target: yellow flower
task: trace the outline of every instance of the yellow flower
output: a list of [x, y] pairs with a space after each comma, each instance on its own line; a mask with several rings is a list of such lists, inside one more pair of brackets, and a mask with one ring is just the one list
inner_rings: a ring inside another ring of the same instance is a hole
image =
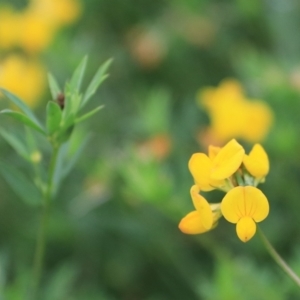
[[190, 191], [194, 206], [196, 210], [193, 211], [188, 214], [181, 220], [179, 224], [179, 228], [183, 233], [190, 234], [198, 234], [206, 232], [214, 228], [217, 224], [217, 222], [221, 215], [218, 210], [219, 204], [209, 204], [205, 198], [199, 194], [199, 189], [195, 184]]
[[272, 122], [273, 116], [271, 109], [264, 102], [257, 100], [249, 101], [244, 95], [241, 85], [236, 80], [224, 80], [218, 88], [205, 88], [199, 95], [199, 102], [207, 109], [211, 122], [211, 127], [209, 131], [213, 139], [222, 143], [234, 137], [243, 139], [250, 142], [256, 142], [261, 141], [265, 137], [269, 130]]
[[226, 220], [232, 223], [237, 224], [236, 229], [238, 237], [244, 242], [249, 241], [254, 235], [256, 231], [256, 222], [260, 222], [264, 220], [267, 216], [269, 212], [269, 206], [268, 201], [264, 194], [260, 190], [255, 187], [251, 186], [238, 186], [229, 191], [225, 196], [222, 201], [221, 206], [221, 210], [223, 215]]
[[7, 7], [8, 8], [1, 8], [0, 13], [0, 48], [7, 49], [11, 48], [15, 46], [17, 42], [17, 36], [19, 29], [19, 19], [17, 14], [11, 9]]
[[30, 10], [26, 10], [20, 17], [20, 27], [18, 39], [19, 44], [22, 48], [31, 53], [36, 53], [41, 51], [45, 49], [49, 46], [53, 39], [56, 33], [56, 29], [43, 15], [37, 14], [37, 12]]
[[243, 147], [234, 139], [233, 139], [224, 146], [224, 147], [220, 149], [216, 147], [211, 147], [209, 150], [209, 156], [203, 153], [194, 153], [189, 161], [189, 169], [193, 177], [195, 182], [201, 190], [205, 191], [209, 191], [217, 187], [220, 187], [224, 185], [224, 180], [228, 178], [236, 172], [241, 165], [245, 153]]
[[14, 55], [10, 55], [0, 63], [0, 87], [4, 88], [10, 91], [18, 96], [28, 104], [29, 106], [34, 107], [36, 104], [38, 99], [41, 95], [44, 90], [46, 82], [46, 77], [44, 68], [37, 61], [25, 60], [22, 56]]
[[268, 174], [269, 170], [269, 164], [268, 155], [260, 144], [255, 144], [252, 149], [249, 155], [245, 155], [244, 158], [243, 163], [249, 173], [256, 178], [263, 178]]
[[58, 27], [59, 26], [73, 23], [79, 16], [81, 12], [81, 7], [78, 0], [31, 0], [29, 8], [37, 13], [36, 14], [40, 15], [44, 18], [49, 22]]
[[40, 52], [49, 46], [58, 30], [61, 26], [72, 23], [77, 19], [81, 12], [81, 7], [77, 0], [31, 0], [28, 6], [22, 11], [17, 13], [10, 8], [0, 8], [0, 48], [7, 49], [19, 46], [29, 52], [34, 53]]

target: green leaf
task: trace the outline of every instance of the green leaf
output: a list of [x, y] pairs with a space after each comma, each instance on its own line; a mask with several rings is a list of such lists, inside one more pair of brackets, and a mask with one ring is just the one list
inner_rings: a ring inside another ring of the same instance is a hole
[[82, 108], [95, 93], [100, 84], [109, 76], [106, 74], [105, 73], [112, 62], [112, 59], [108, 59], [104, 64], [100, 66], [89, 85], [84, 95], [81, 107]]
[[48, 73], [48, 80], [51, 94], [52, 96], [52, 98], [54, 101], [61, 92], [61, 90], [54, 76], [50, 73]]
[[45, 133], [44, 131], [39, 124], [36, 123], [31, 119], [27, 116], [19, 112], [16, 112], [9, 109], [5, 109], [5, 110], [0, 111], [1, 114], [5, 114], [9, 116], [10, 116], [18, 121], [19, 121], [25, 125], [30, 127], [41, 133], [45, 135]]
[[79, 146], [66, 163], [62, 171], [62, 177], [64, 178], [68, 175], [75, 165], [83, 152], [87, 144], [91, 137], [91, 135], [88, 135], [82, 139], [80, 144]]
[[42, 127], [39, 121], [28, 106], [20, 99], [17, 96], [2, 88], [0, 88], [0, 91], [11, 101], [24, 112], [27, 117], [33, 122]]
[[79, 92], [82, 81], [86, 67], [88, 57], [86, 55], [82, 60], [78, 66], [75, 70], [71, 78], [70, 83], [70, 89], [71, 93], [77, 92], [77, 93]]
[[12, 133], [10, 133], [4, 130], [5, 129], [0, 129], [0, 133], [2, 136], [6, 141], [20, 156], [29, 161], [30, 161], [30, 152], [23, 141], [19, 137]]
[[104, 105], [100, 105], [102, 106], [99, 106], [87, 113], [80, 117], [76, 119], [75, 120], [75, 124], [79, 123], [89, 118], [95, 114], [104, 107]]
[[49, 101], [47, 105], [47, 119], [46, 121], [48, 134], [51, 135], [59, 129], [62, 117], [62, 111], [60, 107], [57, 103], [53, 101]]
[[28, 180], [28, 176], [26, 176], [18, 170], [9, 164], [2, 161], [0, 161], [0, 172], [3, 177], [6, 181], [11, 187], [18, 196], [26, 203], [32, 205], [36, 205], [41, 203], [41, 198], [42, 196], [40, 192], [33, 183]]

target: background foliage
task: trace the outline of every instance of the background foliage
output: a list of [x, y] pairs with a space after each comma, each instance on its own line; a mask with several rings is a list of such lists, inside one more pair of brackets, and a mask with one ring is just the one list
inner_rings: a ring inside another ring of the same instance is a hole
[[[196, 236], [185, 236], [177, 228], [178, 221], [193, 208], [188, 191], [193, 181], [186, 166], [192, 153], [206, 150], [205, 143], [199, 143], [198, 132], [210, 123], [206, 111], [196, 103], [196, 96], [200, 88], [218, 85], [224, 78], [234, 78], [240, 81], [250, 98], [264, 99], [274, 111], [275, 120], [271, 131], [263, 143], [271, 161], [271, 171], [262, 189], [269, 199], [271, 210], [262, 227], [279, 252], [300, 273], [299, 239], [300, 147], [299, 131], [300, 93], [299, 26], [300, 4], [296, 1], [196, 0], [158, 1], [86, 0], [81, 3], [81, 12], [75, 22], [59, 29], [50, 44], [38, 53], [29, 53], [20, 46], [0, 50], [1, 60], [14, 52], [28, 59], [37, 58], [44, 68], [54, 74], [62, 86], [85, 53], [89, 56], [85, 87], [100, 64], [110, 58], [114, 60], [109, 72], [110, 76], [101, 87], [88, 106], [93, 107], [103, 103], [106, 107], [85, 124], [79, 126], [73, 137], [75, 143], [79, 143], [89, 134], [90, 140], [75, 168], [64, 182], [52, 206], [43, 283], [43, 299], [143, 299], [147, 300], [176, 299], [296, 299], [298, 291], [267, 255], [257, 236], [244, 245], [236, 236], [234, 226], [222, 220], [216, 229], [207, 234]], [[22, 299], [31, 273], [31, 265], [39, 211], [24, 203], [1, 176], [0, 181], [0, 295], [6, 299]], [[0, 138], [1, 161], [18, 167], [30, 176], [28, 165]], [[43, 117], [47, 101], [51, 98], [49, 89], [45, 88], [35, 107], [36, 113]], [[13, 131], [24, 137], [23, 128], [1, 115], [0, 124], [2, 129]], [[28, 1], [2, 1], [1, 5], [11, 4], [20, 11], [28, 5]], [[210, 201], [218, 201], [221, 196], [217, 191], [210, 196]], [[10, 104], [1, 98], [0, 109], [7, 108]], [[244, 142], [246, 148], [251, 146]]]

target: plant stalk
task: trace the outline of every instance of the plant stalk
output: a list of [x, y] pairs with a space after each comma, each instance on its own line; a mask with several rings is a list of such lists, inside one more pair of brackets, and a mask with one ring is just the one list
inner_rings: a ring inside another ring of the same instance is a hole
[[299, 277], [290, 267], [282, 258], [274, 248], [271, 244], [267, 238], [264, 234], [262, 230], [258, 227], [258, 229], [259, 235], [261, 239], [267, 250], [271, 256], [275, 261], [281, 268], [296, 284], [300, 289], [300, 279]]
[[38, 230], [35, 251], [33, 265], [33, 270], [31, 290], [30, 297], [31, 300], [38, 299], [37, 296], [40, 285], [41, 277], [43, 269], [43, 264], [45, 252], [46, 237], [46, 233], [48, 221], [49, 211], [50, 206], [53, 195], [53, 190], [54, 176], [57, 160], [59, 149], [59, 147], [54, 147], [51, 158], [49, 167], [48, 180], [46, 188], [43, 194], [43, 198], [42, 209], [40, 219], [40, 224]]

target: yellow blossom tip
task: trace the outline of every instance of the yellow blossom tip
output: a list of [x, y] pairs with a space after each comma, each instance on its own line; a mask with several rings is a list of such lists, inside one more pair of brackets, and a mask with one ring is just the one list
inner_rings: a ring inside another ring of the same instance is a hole
[[208, 231], [203, 225], [200, 220], [201, 220], [201, 216], [199, 212], [197, 211], [193, 211], [189, 213], [180, 221], [180, 222], [178, 226], [181, 231], [186, 234], [200, 234], [205, 232]]
[[193, 202], [194, 206], [199, 213], [200, 219], [199, 217], [199, 222], [201, 222], [203, 227], [208, 230], [212, 227], [213, 223], [213, 214], [210, 206], [206, 199], [203, 196], [199, 195], [199, 189], [195, 184], [191, 189], [191, 195]]
[[243, 147], [234, 139], [233, 139], [225, 145], [218, 153], [214, 159], [212, 163], [211, 178], [215, 180], [220, 180], [228, 178], [235, 173], [240, 166], [243, 160], [245, 152]]
[[238, 222], [236, 226], [236, 231], [238, 236], [241, 241], [246, 242], [250, 240], [254, 235], [256, 231], [256, 224], [252, 218], [248, 217], [242, 217]]
[[263, 147], [259, 144], [255, 144], [249, 154], [244, 156], [243, 163], [249, 173], [253, 176], [257, 178], [262, 178], [266, 176], [268, 174], [269, 170], [269, 161], [268, 156]]

